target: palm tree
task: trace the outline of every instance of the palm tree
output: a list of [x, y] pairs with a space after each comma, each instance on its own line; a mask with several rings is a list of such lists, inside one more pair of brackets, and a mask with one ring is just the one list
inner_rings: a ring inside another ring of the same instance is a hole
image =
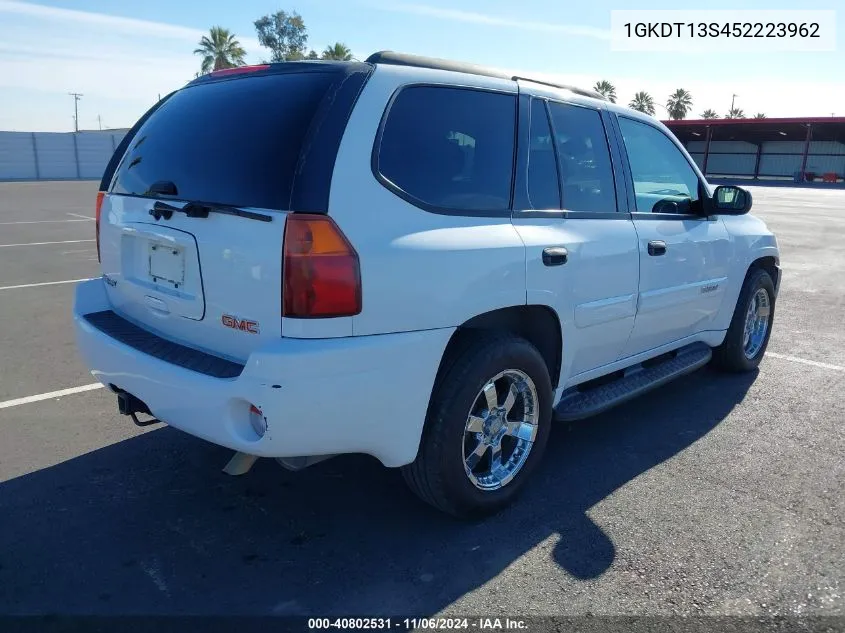
[[692, 109], [692, 97], [690, 93], [684, 89], [679, 88], [669, 96], [666, 105], [667, 111], [671, 119], [678, 120], [685, 118], [686, 114]]
[[636, 110], [652, 116], [655, 114], [655, 109], [653, 99], [646, 91], [640, 91], [635, 93], [634, 97], [629, 104], [629, 107]]
[[594, 85], [594, 90], [603, 96], [607, 99], [612, 103], [616, 103], [616, 95], [615, 86], [607, 80], [600, 80]]
[[719, 119], [719, 115], [713, 110], [711, 109], [707, 109], [699, 116], [703, 119]]
[[227, 29], [217, 26], [210, 29], [208, 36], [203, 36], [199, 43], [199, 47], [193, 52], [202, 56], [201, 73], [205, 74], [213, 70], [217, 70], [244, 65], [246, 52], [233, 34]]
[[765, 114], [763, 113], [756, 113], [753, 118], [756, 119], [763, 119], [767, 118]]
[[734, 107], [727, 112], [726, 118], [731, 119], [742, 119], [746, 118], [742, 109]]
[[345, 44], [338, 42], [331, 46], [327, 47], [322, 54], [322, 59], [327, 60], [331, 60], [348, 61], [352, 59], [352, 52]]

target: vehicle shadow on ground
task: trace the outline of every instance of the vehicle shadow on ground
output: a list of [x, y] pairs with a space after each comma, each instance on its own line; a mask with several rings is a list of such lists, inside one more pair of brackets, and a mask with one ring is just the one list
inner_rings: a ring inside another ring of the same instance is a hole
[[397, 471], [382, 468], [373, 458], [353, 456], [338, 458], [295, 474], [283, 470], [270, 460], [261, 460], [248, 475], [238, 478], [220, 473], [230, 453], [166, 427], [0, 484], [0, 613], [116, 614], [347, 615], [433, 614], [493, 578], [527, 551], [553, 536], [560, 536], [550, 555], [576, 579], [592, 579], [607, 571], [615, 556], [614, 537], [588, 518], [587, 510], [628, 482], [691, 445], [721, 422], [745, 395], [756, 375], [727, 376], [704, 369], [597, 418], [554, 428], [546, 457], [530, 487], [515, 506], [483, 522], [461, 523], [434, 512], [407, 492]]

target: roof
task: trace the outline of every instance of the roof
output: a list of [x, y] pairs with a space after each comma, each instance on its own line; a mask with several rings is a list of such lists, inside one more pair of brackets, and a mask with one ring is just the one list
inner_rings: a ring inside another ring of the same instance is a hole
[[384, 64], [443, 70], [516, 81], [522, 80], [567, 90], [578, 95], [606, 101], [605, 97], [597, 92], [568, 85], [530, 78], [530, 77], [506, 73], [498, 69], [451, 60], [386, 51], [380, 51], [367, 58], [366, 62], [372, 64]]

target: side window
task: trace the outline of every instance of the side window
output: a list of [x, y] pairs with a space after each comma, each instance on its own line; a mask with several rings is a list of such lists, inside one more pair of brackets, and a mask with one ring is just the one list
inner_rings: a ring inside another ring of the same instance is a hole
[[552, 135], [545, 104], [542, 100], [533, 99], [530, 114], [530, 131], [528, 159], [528, 195], [531, 208], [540, 210], [555, 209], [560, 209], [560, 198], [559, 179], [554, 147], [552, 143]]
[[557, 103], [549, 103], [557, 145], [560, 175], [563, 187], [563, 208], [571, 211], [604, 213], [617, 211], [612, 167], [606, 134], [599, 112], [588, 108]]
[[683, 213], [697, 213], [700, 206], [699, 195], [699, 181], [697, 175], [676, 145], [660, 130], [650, 125], [624, 117], [618, 118], [634, 183], [637, 211], [644, 212]]
[[436, 86], [410, 86], [401, 91], [390, 108], [383, 130], [377, 157], [377, 171], [381, 176], [418, 206], [457, 211], [490, 211], [506, 213], [510, 207], [511, 184], [513, 175], [516, 96], [479, 90]]

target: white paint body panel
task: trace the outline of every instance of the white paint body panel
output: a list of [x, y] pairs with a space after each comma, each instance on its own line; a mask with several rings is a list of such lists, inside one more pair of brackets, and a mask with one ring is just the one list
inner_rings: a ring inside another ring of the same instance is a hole
[[[635, 213], [633, 222], [639, 241], [639, 256], [640, 278], [636, 323], [622, 357], [628, 357], [712, 328], [720, 309], [727, 285], [727, 280], [735, 267], [733, 245], [720, 217], [688, 219], [645, 219]], [[648, 255], [648, 243], [655, 240], [666, 242], [666, 253], [661, 256]]]
[[[206, 218], [190, 218], [176, 211], [169, 220], [155, 220], [149, 213], [154, 200], [118, 195], [107, 195], [103, 201], [100, 230], [101, 270], [115, 285], [106, 286], [111, 308], [127, 319], [174, 342], [242, 362], [258, 347], [281, 337], [281, 252], [286, 213], [260, 210], [274, 218], [268, 223], [233, 216], [212, 213]], [[178, 292], [162, 286], [157, 287], [146, 279], [146, 244], [148, 240], [173, 244], [185, 250], [187, 286]], [[251, 334], [222, 326], [221, 318], [224, 314], [259, 323], [259, 334]]]
[[[106, 385], [112, 384], [144, 400], [156, 417], [174, 427], [211, 442], [245, 453], [267, 457], [289, 457], [345, 453], [370, 453], [387, 466], [399, 466], [415, 459], [432, 385], [443, 351], [454, 330], [450, 328], [389, 335], [309, 340], [282, 338], [264, 342], [250, 353], [243, 373], [236, 379], [219, 379], [188, 370], [140, 353], [93, 328], [82, 316], [111, 308], [103, 279], [95, 279], [76, 286], [74, 317], [78, 344], [82, 357], [96, 379]], [[267, 420], [268, 432], [260, 439], [251, 429], [248, 417], [250, 403], [260, 408]]]
[[336, 160], [330, 199], [330, 214], [359, 253], [363, 285], [362, 312], [353, 318], [353, 333], [360, 335], [458, 326], [474, 316], [496, 309], [525, 303], [525, 248], [509, 218], [487, 218], [437, 214], [420, 209], [397, 196], [377, 181], [370, 168], [373, 145], [385, 107], [393, 93], [404, 83], [442, 83], [480, 86], [517, 93], [516, 84], [508, 81], [421, 69], [388, 67], [377, 68], [361, 95], [351, 117]]
[[[627, 214], [620, 214], [620, 219], [605, 219], [515, 218], [514, 223], [526, 247], [527, 303], [545, 305], [555, 310], [561, 323], [563, 338], [562, 373], [565, 377], [594, 369], [613, 362], [619, 358], [634, 326], [639, 270], [636, 232]], [[558, 266], [545, 266], [542, 261], [543, 248], [561, 246], [568, 250], [568, 263]]]

